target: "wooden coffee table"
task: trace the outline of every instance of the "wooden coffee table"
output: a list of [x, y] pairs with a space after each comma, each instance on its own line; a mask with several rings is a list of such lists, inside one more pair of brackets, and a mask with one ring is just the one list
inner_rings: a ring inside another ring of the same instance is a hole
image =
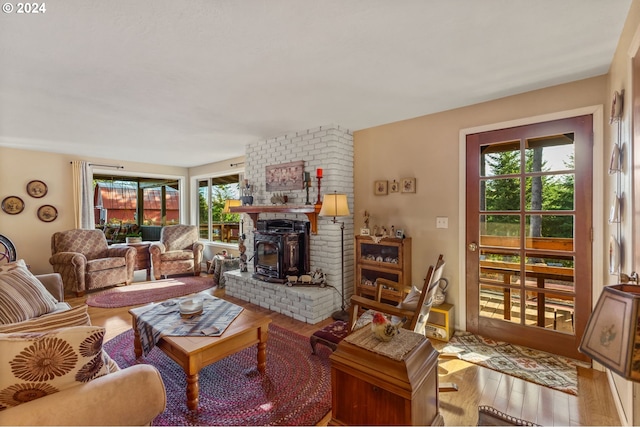
[[[253, 345], [257, 343], [257, 368], [260, 373], [264, 373], [266, 368], [266, 348], [270, 318], [245, 309], [236, 318], [220, 337], [179, 336], [166, 336], [161, 338], [156, 345], [180, 366], [184, 369], [187, 379], [187, 385], [186, 392], [188, 409], [194, 410], [198, 408], [199, 400], [199, 387], [198, 382], [199, 372], [202, 368]], [[135, 336], [134, 343], [134, 350], [137, 358], [142, 357], [142, 349], [136, 324], [137, 316], [134, 309], [130, 311]]]

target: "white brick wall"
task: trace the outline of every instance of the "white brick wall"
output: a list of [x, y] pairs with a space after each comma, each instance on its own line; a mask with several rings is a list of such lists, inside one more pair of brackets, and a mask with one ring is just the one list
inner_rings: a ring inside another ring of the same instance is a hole
[[[339, 219], [334, 225], [331, 218], [318, 218], [318, 233], [310, 236], [310, 259], [311, 269], [321, 268], [327, 279], [327, 284], [341, 290], [340, 222], [344, 222], [344, 274], [345, 298], [347, 302], [353, 291], [354, 230], [353, 225], [353, 136], [350, 131], [334, 124], [288, 134], [250, 144], [246, 147], [245, 166], [245, 177], [254, 188], [254, 205], [270, 205], [271, 193], [266, 191], [265, 167], [301, 160], [305, 161], [305, 171], [309, 172], [313, 180], [309, 195], [311, 204], [317, 201], [317, 189], [316, 168], [322, 168], [321, 194], [335, 191], [347, 195], [351, 216]], [[330, 288], [316, 288], [308, 296], [310, 288], [289, 288], [284, 285], [270, 283], [264, 286], [252, 279], [245, 289], [238, 289], [246, 276], [239, 276], [227, 281], [227, 291], [230, 295], [249, 301], [309, 323], [316, 323], [330, 316], [331, 312], [339, 309], [341, 304], [339, 293]], [[247, 236], [247, 254], [250, 259], [253, 252], [253, 224], [248, 215], [244, 215], [244, 229]], [[306, 189], [287, 192], [290, 205], [303, 205], [306, 201]], [[260, 219], [282, 218], [308, 220], [305, 215], [287, 214], [261, 214]], [[296, 298], [283, 297], [280, 292], [273, 296], [274, 289], [280, 291], [277, 287], [290, 290], [295, 289]], [[319, 297], [315, 292], [330, 296], [326, 298]], [[249, 272], [253, 272], [253, 261], [249, 265]], [[263, 292], [263, 288], [271, 289], [272, 293]]]

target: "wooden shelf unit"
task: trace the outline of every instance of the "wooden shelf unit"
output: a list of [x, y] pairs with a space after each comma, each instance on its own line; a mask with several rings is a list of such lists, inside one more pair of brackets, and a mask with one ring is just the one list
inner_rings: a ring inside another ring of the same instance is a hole
[[[384, 238], [377, 243], [369, 236], [356, 236], [355, 283], [356, 295], [375, 298], [375, 285], [366, 285], [363, 281], [368, 280], [374, 283], [377, 278], [382, 277], [398, 283], [405, 287], [402, 292], [389, 289], [382, 289], [382, 301], [400, 303], [411, 288], [411, 238], [400, 238], [390, 237]], [[389, 262], [393, 260], [398, 262]]]
[[314, 205], [266, 205], [260, 206], [256, 205], [231, 207], [229, 212], [236, 213], [247, 213], [252, 220], [255, 228], [260, 213], [283, 213], [304, 214], [308, 217], [310, 224], [310, 229], [312, 234], [317, 234], [317, 217], [321, 208], [321, 204], [316, 204]]

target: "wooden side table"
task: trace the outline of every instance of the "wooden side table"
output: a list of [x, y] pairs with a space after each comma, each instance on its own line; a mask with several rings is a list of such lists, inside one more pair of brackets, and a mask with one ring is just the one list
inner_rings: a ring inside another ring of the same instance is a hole
[[[439, 411], [437, 360], [438, 353], [424, 336], [404, 329], [394, 340], [405, 334], [417, 335], [405, 341], [407, 350], [400, 360], [387, 356], [377, 348], [369, 349], [366, 340], [366, 335], [372, 335], [368, 326], [354, 332], [341, 341], [336, 350], [330, 357], [332, 381], [332, 418], [328, 425], [443, 425], [444, 421]], [[386, 347], [394, 351], [403, 341], [390, 341]]]
[[152, 242], [147, 241], [138, 243], [122, 243], [111, 245], [113, 247], [131, 247], [136, 249], [136, 261], [135, 265], [134, 270], [146, 270], [146, 280], [149, 281], [151, 280], [151, 267], [150, 254], [149, 249]]

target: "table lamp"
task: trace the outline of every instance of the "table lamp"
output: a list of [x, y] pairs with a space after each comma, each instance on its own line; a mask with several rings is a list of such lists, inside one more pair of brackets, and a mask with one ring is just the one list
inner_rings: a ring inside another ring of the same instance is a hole
[[606, 286], [601, 294], [589, 319], [578, 350], [595, 360], [628, 380], [640, 382], [640, 285], [618, 284], [611, 286]]

